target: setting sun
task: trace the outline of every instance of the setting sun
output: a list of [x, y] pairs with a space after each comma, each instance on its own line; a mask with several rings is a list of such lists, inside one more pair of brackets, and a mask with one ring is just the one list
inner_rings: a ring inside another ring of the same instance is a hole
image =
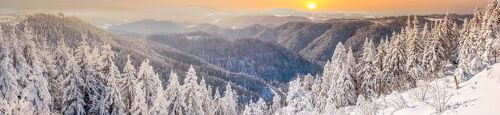
[[306, 4], [309, 9], [315, 9], [316, 8], [316, 4], [311, 2]]

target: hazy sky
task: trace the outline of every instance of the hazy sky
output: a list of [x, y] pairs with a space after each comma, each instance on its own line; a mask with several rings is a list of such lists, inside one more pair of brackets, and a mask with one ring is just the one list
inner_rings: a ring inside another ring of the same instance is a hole
[[152, 8], [190, 7], [189, 6], [205, 7], [209, 9], [218, 10], [240, 11], [251, 10], [267, 10], [275, 8], [285, 8], [303, 10], [308, 10], [305, 4], [309, 2], [313, 2], [317, 4], [317, 8], [312, 11], [456, 11], [469, 11], [477, 6], [483, 6], [490, 0], [0, 0], [0, 8], [27, 9], [106, 9], [117, 10], [121, 9]]

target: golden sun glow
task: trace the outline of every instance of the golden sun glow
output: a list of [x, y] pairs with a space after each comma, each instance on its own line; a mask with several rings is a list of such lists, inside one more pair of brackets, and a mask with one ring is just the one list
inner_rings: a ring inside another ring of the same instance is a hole
[[311, 10], [316, 8], [316, 3], [310, 2], [305, 5], [310, 9], [311, 9]]

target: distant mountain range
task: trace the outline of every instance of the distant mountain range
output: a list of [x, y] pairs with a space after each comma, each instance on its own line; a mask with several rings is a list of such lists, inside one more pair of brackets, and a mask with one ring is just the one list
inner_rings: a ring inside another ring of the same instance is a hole
[[123, 24], [112, 26], [109, 27], [108, 30], [115, 33], [126, 34], [141, 34], [146, 35], [158, 33], [168, 33], [179, 32], [184, 29], [182, 25], [181, 24], [168, 21], [159, 21], [148, 19], [144, 20], [142, 20], [130, 23]]
[[[179, 32], [188, 32], [200, 30], [210, 30], [208, 31], [223, 30], [220, 28], [229, 29], [233, 29], [248, 28], [248, 26], [265, 25], [269, 27], [273, 27], [281, 25], [290, 22], [312, 22], [308, 18], [304, 17], [296, 16], [285, 16], [263, 15], [254, 15], [250, 16], [240, 16], [228, 18], [221, 19], [214, 22], [210, 24], [206, 23], [202, 24], [193, 24], [176, 22], [168, 21], [158, 21], [149, 19], [116, 25], [113, 25], [106, 29], [112, 32], [120, 34], [131, 34], [144, 35], [172, 33]], [[217, 27], [210, 28], [212, 25]]]
[[[312, 22], [308, 21], [300, 22], [288, 22], [278, 26], [255, 24], [252, 22], [248, 22], [248, 24], [253, 24], [243, 28], [231, 29], [212, 24], [200, 24], [192, 26], [184, 34], [188, 34], [191, 36], [198, 34], [204, 34], [204, 36], [200, 36], [198, 37], [217, 36], [226, 39], [258, 39], [264, 41], [270, 41], [285, 48], [290, 52], [298, 55], [312, 62], [322, 65], [329, 59], [333, 53], [335, 45], [341, 42], [345, 43], [347, 47], [351, 47], [355, 54], [359, 55], [358, 51], [360, 50], [362, 44], [366, 38], [373, 38], [376, 43], [387, 36], [387, 37], [391, 37], [392, 32], [399, 32], [406, 24], [408, 17], [406, 16], [400, 16], [398, 17], [370, 18], [364, 19], [333, 19], [321, 22]], [[421, 28], [427, 21], [431, 27], [434, 20], [441, 18], [445, 15], [430, 15], [428, 16], [418, 16]], [[471, 17], [471, 15], [455, 15], [453, 14], [449, 17], [460, 25], [462, 23], [462, 19]], [[173, 36], [179, 36], [179, 33], [165, 38], [166, 39], [173, 39]], [[153, 35], [157, 39], [161, 39], [157, 36]]]

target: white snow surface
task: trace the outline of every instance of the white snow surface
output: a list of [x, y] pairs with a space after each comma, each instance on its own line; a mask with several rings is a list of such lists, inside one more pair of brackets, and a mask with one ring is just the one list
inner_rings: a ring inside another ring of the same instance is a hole
[[[393, 93], [389, 95], [382, 96], [376, 100], [375, 108], [378, 108], [376, 113], [383, 115], [389, 114], [392, 115], [434, 115], [438, 114], [445, 115], [496, 115], [500, 114], [500, 63], [487, 67], [490, 69], [485, 69], [481, 72], [475, 75], [468, 80], [459, 84], [459, 88], [457, 91], [452, 74], [444, 78], [438, 79], [426, 84], [436, 88], [445, 88], [441, 91], [446, 91], [451, 96], [444, 111], [442, 112], [437, 112], [435, 108], [428, 103], [433, 102], [433, 96], [429, 96], [423, 101], [419, 101], [415, 98], [416, 92], [422, 92], [422, 86], [400, 93]], [[356, 115], [360, 114], [359, 111], [368, 111], [365, 107], [355, 106], [351, 106], [338, 109], [333, 113], [342, 115], [345, 114], [352, 115]], [[397, 106], [402, 102], [400, 98], [401, 95], [406, 102], [406, 104], [401, 104], [404, 106]], [[428, 91], [427, 95], [431, 95], [436, 92]]]
[[451, 99], [451, 105], [450, 110], [444, 112], [443, 114], [464, 115], [496, 115], [500, 114], [500, 64], [495, 64], [488, 70], [484, 70], [473, 77], [470, 80], [460, 84], [460, 88], [454, 92], [457, 94]]

